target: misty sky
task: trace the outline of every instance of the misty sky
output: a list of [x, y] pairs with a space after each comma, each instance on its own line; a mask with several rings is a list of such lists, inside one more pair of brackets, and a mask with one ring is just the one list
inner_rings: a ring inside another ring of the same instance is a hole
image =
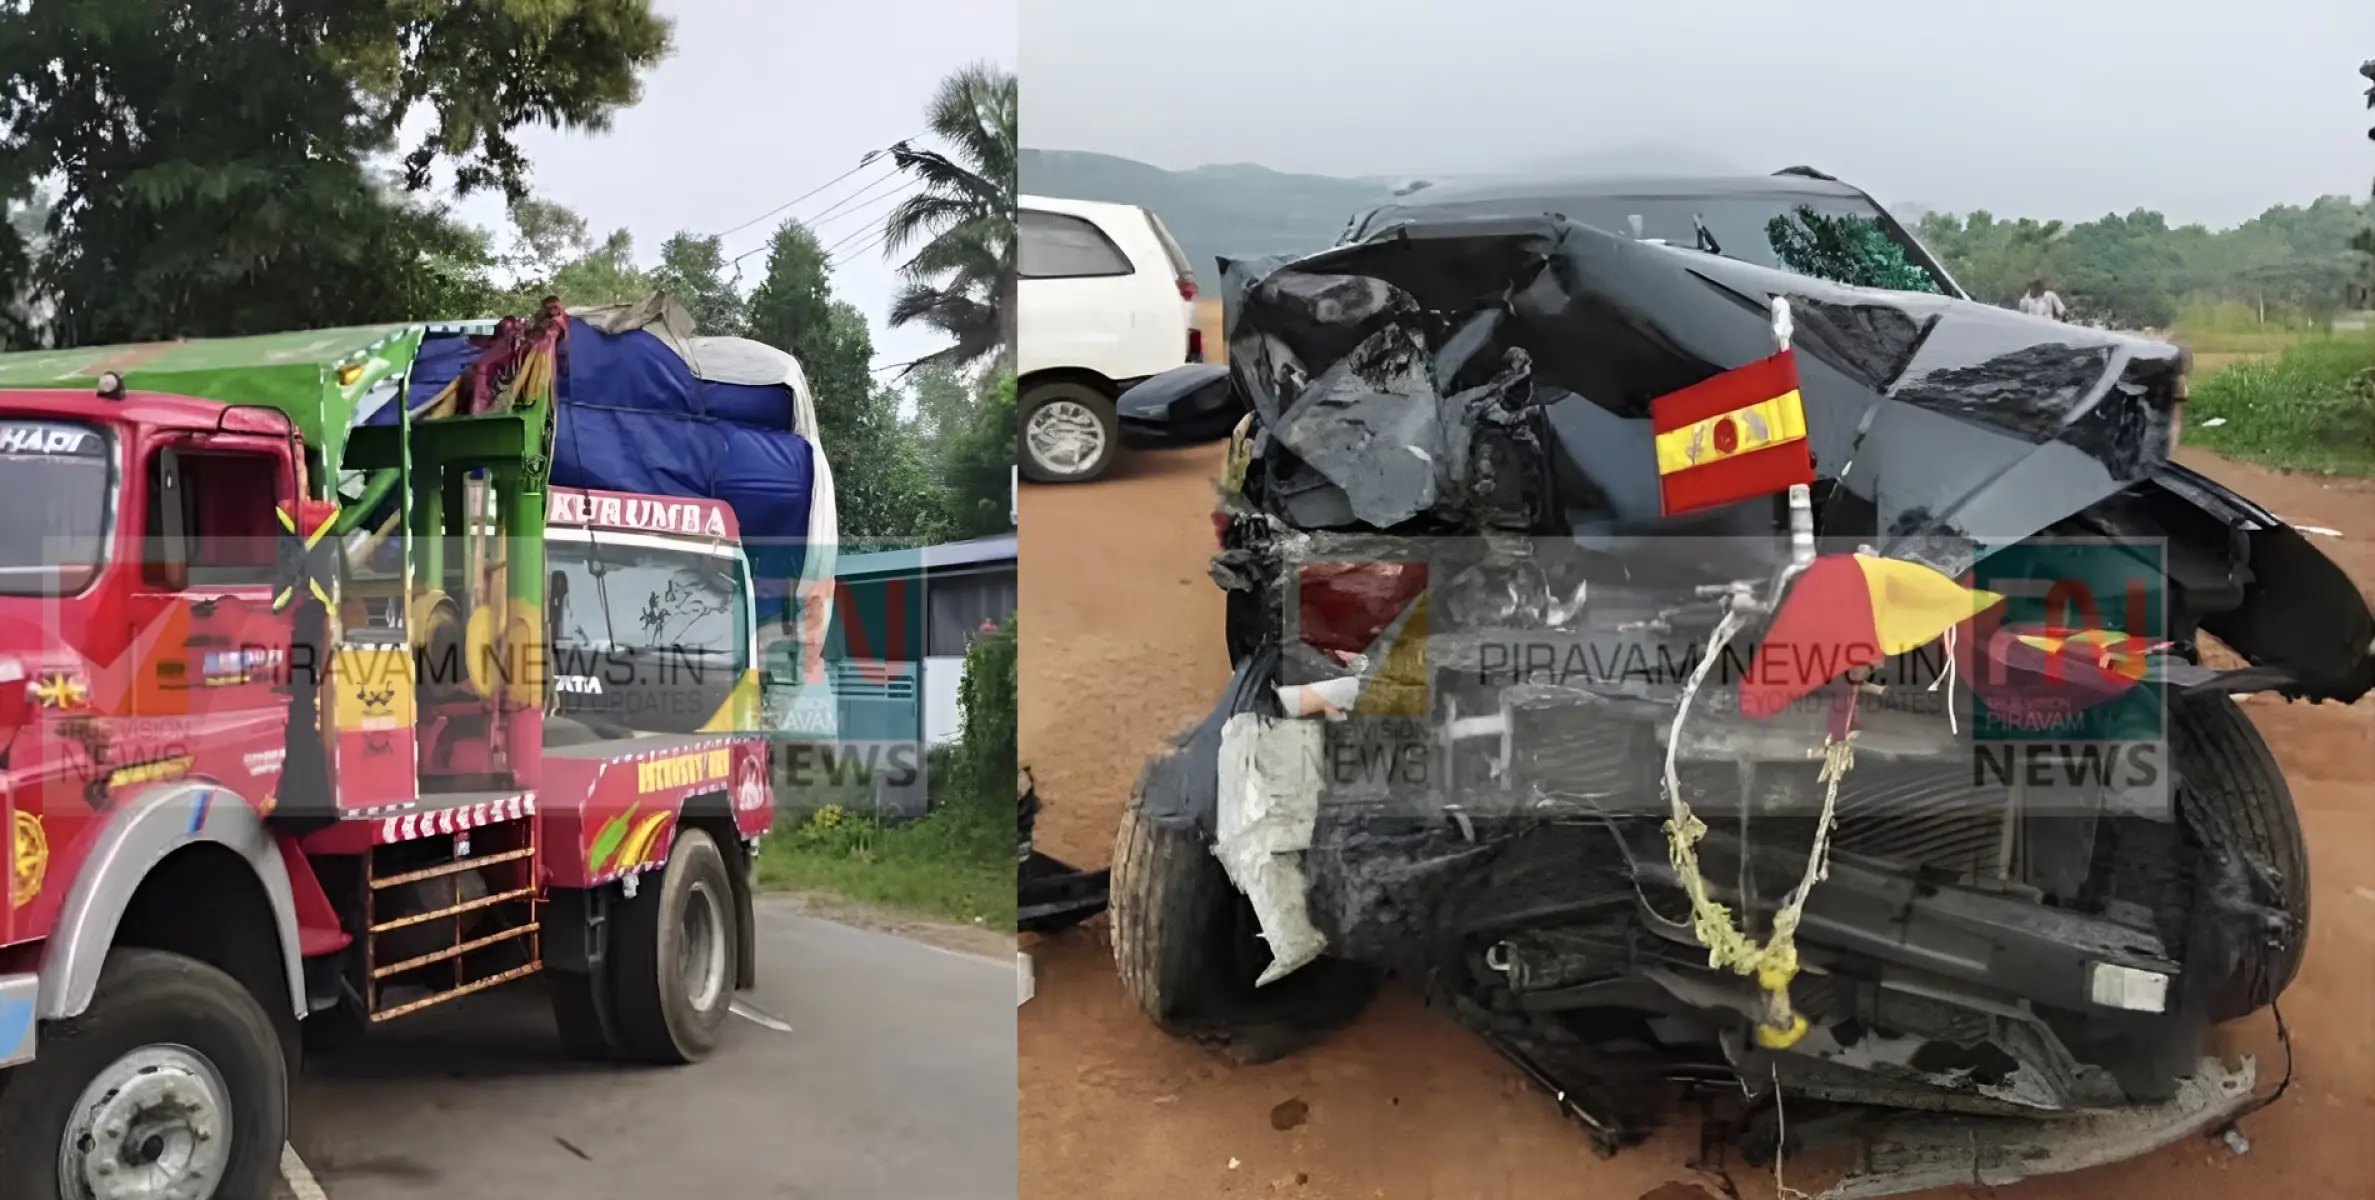
[[1688, 148], [1760, 173], [1800, 162], [1823, 168], [1891, 203], [2077, 220], [2149, 206], [2179, 222], [2236, 223], [2277, 202], [2304, 203], [2325, 192], [2367, 197], [2375, 163], [2359, 63], [2375, 57], [2375, 3], [2368, 0], [1893, 0], [1654, 0], [1201, 0], [1184, 6], [1131, 0], [1022, 0], [1022, 143], [1033, 148], [1103, 151], [1171, 168], [1240, 161], [1320, 174], [1389, 176], [1502, 171], [1545, 156], [1655, 144]]
[[[984, 59], [1012, 68], [1017, 60], [1016, 0], [868, 0], [845, 3], [783, 3], [778, 0], [656, 0], [655, 8], [675, 18], [675, 53], [647, 77], [641, 103], [617, 116], [609, 133], [590, 135], [534, 130], [522, 134], [537, 193], [584, 215], [597, 239], [620, 226], [632, 232], [639, 262], [654, 266], [661, 243], [681, 229], [711, 234], [744, 224], [857, 166], [863, 154], [922, 131], [925, 107], [943, 76], [970, 62]], [[826, 246], [856, 235], [836, 256], [835, 292], [864, 311], [873, 325], [877, 364], [911, 360], [943, 343], [921, 329], [887, 330], [882, 321], [897, 283], [895, 265], [867, 246], [874, 226], [895, 201], [893, 183], [873, 183], [890, 168], [886, 159], [806, 201], [726, 237], [728, 256], [759, 250], [741, 262], [746, 289], [763, 275], [765, 242], [784, 217], [809, 218]], [[457, 206], [464, 218], [509, 235], [501, 199], [482, 195]], [[824, 216], [844, 199], [855, 203]]]

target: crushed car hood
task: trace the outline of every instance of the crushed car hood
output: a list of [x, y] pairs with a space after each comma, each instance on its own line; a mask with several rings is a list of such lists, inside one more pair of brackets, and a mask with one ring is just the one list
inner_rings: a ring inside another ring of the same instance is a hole
[[1447, 518], [1469, 482], [1458, 459], [1477, 416], [1540, 408], [1554, 444], [1558, 502], [1577, 523], [1629, 534], [1686, 528], [1659, 519], [1650, 401], [1773, 353], [1770, 300], [1789, 301], [1812, 454], [1822, 480], [1824, 534], [1869, 539], [1879, 552], [1961, 572], [1973, 543], [2026, 538], [2150, 476], [2168, 460], [2185, 362], [2178, 347], [1945, 297], [1854, 288], [1542, 217], [1422, 223], [1300, 260], [1233, 264], [1224, 273], [1232, 377], [1279, 443], [1345, 493], [1353, 523], [1389, 528], [1414, 519]]

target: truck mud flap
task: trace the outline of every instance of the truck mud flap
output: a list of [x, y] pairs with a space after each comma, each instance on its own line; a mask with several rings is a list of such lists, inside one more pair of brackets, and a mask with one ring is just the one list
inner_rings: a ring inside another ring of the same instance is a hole
[[1871, 1200], [1963, 1185], [2001, 1187], [2024, 1179], [2069, 1172], [2134, 1159], [2193, 1135], [2218, 1130], [2251, 1106], [2256, 1062], [2247, 1056], [2234, 1070], [2209, 1057], [2166, 1103], [2089, 1112], [2054, 1120], [1920, 1114], [1893, 1118], [1862, 1138], [1861, 1162], [1821, 1196], [1823, 1200]]

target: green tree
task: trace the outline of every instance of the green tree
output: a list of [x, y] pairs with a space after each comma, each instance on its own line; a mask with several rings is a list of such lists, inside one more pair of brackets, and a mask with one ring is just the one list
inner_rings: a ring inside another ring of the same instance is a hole
[[913, 396], [916, 427], [928, 445], [936, 449], [968, 427], [980, 406], [980, 398], [956, 369], [943, 361], [921, 365], [906, 379]]
[[719, 239], [681, 231], [662, 245], [660, 267], [651, 273], [652, 285], [671, 294], [688, 310], [700, 334], [711, 336], [741, 336], [748, 327], [747, 305], [737, 288]]
[[1983, 209], [1964, 218], [1942, 213], [1925, 214], [1919, 226], [1919, 237], [1940, 257], [1960, 285], [1975, 299], [2002, 306], [2011, 306], [2032, 280], [2040, 278], [2057, 285], [2067, 276], [2069, 257], [2066, 229], [2061, 221], [2000, 221]]
[[1017, 461], [1016, 378], [1006, 374], [992, 383], [964, 431], [949, 441], [942, 456], [942, 478], [948, 496], [950, 536], [958, 539], [1013, 531], [1013, 470]]
[[635, 265], [631, 234], [619, 228], [597, 243], [583, 217], [563, 205], [526, 196], [509, 205], [514, 231], [514, 247], [503, 263], [514, 279], [512, 287], [498, 297], [496, 306], [501, 314], [524, 314], [534, 311], [544, 296], [555, 295], [572, 308], [639, 301], [653, 290], [653, 278]]
[[801, 362], [817, 406], [820, 440], [837, 469], [835, 483], [841, 536], [846, 539], [935, 539], [944, 526], [945, 501], [933, 479], [917, 436], [898, 419], [899, 396], [873, 379], [871, 334], [862, 312], [832, 295], [828, 260], [816, 235], [798, 221], [780, 226], [770, 242], [765, 275], [748, 300], [748, 336], [787, 351]]
[[[332, 0], [15, 0], [0, 7], [0, 198], [22, 199], [31, 180], [57, 180], [57, 195], [32, 254], [24, 237], [0, 223], [0, 267], [51, 311], [49, 339], [65, 344], [227, 334], [419, 316], [461, 302], [477, 285], [472, 236], [441, 207], [411, 201], [445, 168], [461, 193], [494, 186], [524, 197], [528, 169], [513, 134], [527, 123], [594, 130], [637, 96], [638, 74], [666, 55], [670, 26], [643, 0], [392, 0], [368, 5]], [[393, 153], [403, 166], [398, 179], [377, 178], [368, 164]], [[401, 137], [409, 118], [427, 113], [426, 134], [408, 146]]]
[[893, 302], [888, 318], [893, 327], [919, 323], [949, 337], [954, 344], [925, 358], [963, 368], [1009, 352], [1015, 338], [1015, 232], [1018, 92], [1015, 75], [991, 64], [976, 63], [944, 79], [926, 111], [929, 129], [948, 150], [920, 149], [904, 142], [892, 149], [895, 163], [922, 185], [889, 213], [883, 245], [886, 256], [895, 257], [920, 241], [923, 245], [901, 267], [906, 281]]

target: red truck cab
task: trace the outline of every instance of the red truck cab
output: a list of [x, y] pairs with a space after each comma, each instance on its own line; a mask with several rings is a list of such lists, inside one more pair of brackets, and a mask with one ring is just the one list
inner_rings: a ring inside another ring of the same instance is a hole
[[[355, 1030], [532, 975], [544, 975], [565, 1040], [588, 1057], [688, 1063], [709, 1053], [735, 990], [753, 983], [750, 862], [773, 817], [765, 738], [754, 735], [756, 654], [750, 580], [728, 507], [715, 501], [556, 490], [480, 458], [446, 472], [415, 443], [400, 475], [430, 516], [414, 527], [340, 528], [334, 490], [314, 486], [324, 456], [280, 409], [137, 391], [107, 373], [89, 390], [0, 390], [0, 826], [9, 830], [8, 899], [0, 904], [0, 1196], [83, 1194], [120, 1169], [163, 1173], [183, 1195], [260, 1195], [277, 1162], [302, 1032]], [[671, 672], [698, 676], [659, 720], [556, 697], [547, 625], [620, 696], [646, 695], [651, 647], [616, 633], [611, 612], [519, 603], [542, 590], [547, 542], [556, 545], [554, 588], [591, 569], [597, 593], [655, 579], [653, 602], [680, 605], [671, 633], [708, 621]], [[430, 434], [457, 442], [473, 434], [462, 416]], [[418, 432], [416, 425], [373, 444], [383, 455]], [[343, 458], [350, 475], [368, 439], [356, 437]], [[539, 581], [530, 589], [505, 582], [514, 566]]]

